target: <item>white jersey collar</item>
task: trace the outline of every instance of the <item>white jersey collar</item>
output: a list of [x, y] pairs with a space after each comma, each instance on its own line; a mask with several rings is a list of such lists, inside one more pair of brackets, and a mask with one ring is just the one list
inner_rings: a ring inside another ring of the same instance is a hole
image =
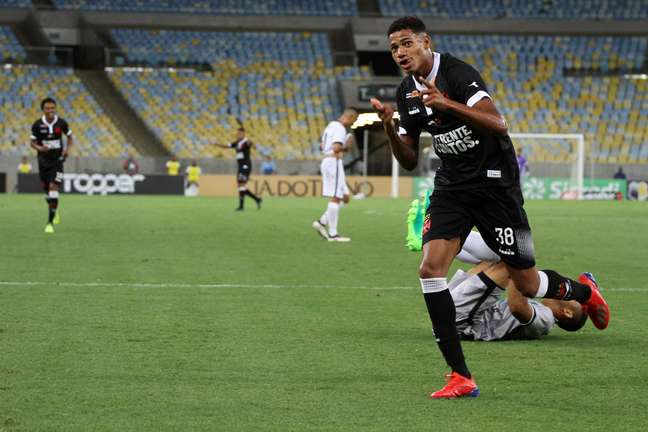
[[[441, 56], [438, 52], [432, 52], [433, 56], [433, 66], [430, 74], [426, 77], [426, 81], [433, 83], [436, 78], [440, 64]], [[422, 91], [426, 89], [426, 87], [417, 81], [413, 75], [412, 78], [417, 89], [417, 90]]]
[[48, 128], [50, 134], [53, 134], [53, 129], [54, 123], [55, 125], [58, 120], [58, 116], [56, 114], [55, 116], [52, 122], [53, 123], [48, 123], [45, 115], [43, 115], [41, 120]]

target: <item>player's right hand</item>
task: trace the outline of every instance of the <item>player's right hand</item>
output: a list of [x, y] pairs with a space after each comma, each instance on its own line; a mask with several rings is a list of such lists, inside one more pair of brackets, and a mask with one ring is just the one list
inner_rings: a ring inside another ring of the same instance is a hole
[[389, 104], [383, 104], [376, 98], [371, 98], [370, 102], [372, 106], [378, 115], [383, 124], [393, 124], [393, 120], [394, 108]]

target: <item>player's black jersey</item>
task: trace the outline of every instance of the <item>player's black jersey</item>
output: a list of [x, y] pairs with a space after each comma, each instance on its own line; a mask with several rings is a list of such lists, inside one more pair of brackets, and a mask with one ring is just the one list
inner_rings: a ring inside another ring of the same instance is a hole
[[46, 152], [38, 152], [38, 159], [40, 165], [49, 165], [60, 162], [61, 157], [64, 149], [67, 144], [63, 142], [63, 133], [68, 137], [72, 134], [67, 122], [63, 119], [55, 116], [52, 123], [47, 123], [45, 115], [32, 124], [31, 135], [31, 139], [37, 141], [39, 145], [47, 146], [49, 150]]
[[251, 167], [250, 151], [252, 143], [246, 138], [242, 138], [244, 139], [233, 142], [228, 146], [236, 150], [236, 159], [239, 167], [246, 165], [249, 167]]
[[[420, 92], [426, 88], [414, 80], [410, 75], [401, 82], [397, 92], [397, 101], [400, 120], [399, 134], [404, 134], [417, 139], [422, 131], [427, 131], [432, 135], [434, 150], [441, 160], [441, 166], [436, 174], [435, 188], [442, 190], [464, 189], [488, 186], [507, 186], [518, 183], [519, 174], [512, 142], [508, 135], [503, 136], [474, 127], [464, 120], [450, 113], [444, 112], [437, 112], [423, 105]], [[434, 80], [435, 85], [444, 96], [456, 102], [472, 106], [484, 97], [491, 97], [478, 71], [469, 65], [447, 53], [443, 54], [434, 53], [434, 67], [427, 79]]]

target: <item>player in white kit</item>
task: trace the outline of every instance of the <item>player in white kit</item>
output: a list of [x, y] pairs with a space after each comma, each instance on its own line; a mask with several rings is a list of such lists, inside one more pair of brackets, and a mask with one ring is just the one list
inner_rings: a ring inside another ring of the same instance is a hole
[[349, 201], [349, 192], [346, 182], [342, 158], [344, 151], [348, 150], [352, 138], [346, 130], [357, 120], [358, 114], [356, 110], [347, 108], [336, 121], [331, 121], [324, 130], [320, 147], [323, 157], [320, 167], [322, 178], [322, 196], [329, 198], [327, 208], [320, 218], [312, 223], [312, 227], [324, 238], [329, 241], [348, 242], [350, 238], [339, 235], [338, 231], [339, 211], [341, 206]]
[[[486, 244], [478, 232], [471, 231], [457, 258], [460, 261], [477, 265], [467, 272], [458, 270], [448, 284], [456, 309], [456, 320], [457, 330], [463, 339], [487, 341], [514, 339], [537, 339], [549, 333], [555, 325], [567, 331], [575, 331], [581, 329], [586, 323], [588, 316], [586, 307], [573, 300], [569, 301], [553, 299], [532, 300], [525, 297], [516, 289], [505, 266], [498, 257]], [[506, 288], [507, 299], [499, 298]]]

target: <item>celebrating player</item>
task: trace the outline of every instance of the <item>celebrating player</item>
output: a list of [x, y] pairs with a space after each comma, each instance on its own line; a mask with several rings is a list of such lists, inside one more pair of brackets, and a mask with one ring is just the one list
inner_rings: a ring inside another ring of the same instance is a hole
[[[30, 146], [38, 152], [38, 164], [39, 174], [46, 196], [46, 201], [48, 205], [48, 221], [45, 228], [46, 233], [54, 233], [53, 224], [59, 224], [60, 216], [57, 210], [60, 185], [63, 179], [63, 164], [68, 155], [73, 143], [72, 133], [67, 122], [56, 115], [56, 101], [51, 98], [46, 98], [41, 103], [41, 109], [44, 115], [32, 125]], [[66, 142], [63, 141], [63, 135], [66, 135]]]
[[358, 114], [356, 110], [347, 108], [338, 119], [329, 123], [323, 133], [320, 147], [323, 157], [320, 167], [322, 178], [322, 195], [330, 199], [327, 208], [320, 218], [312, 223], [312, 227], [324, 238], [329, 241], [348, 242], [350, 238], [339, 235], [337, 229], [339, 218], [339, 210], [343, 202], [348, 204], [350, 196], [346, 181], [342, 159], [344, 151], [348, 149], [351, 138], [346, 129], [357, 120]]
[[237, 130], [236, 140], [228, 145], [214, 144], [219, 147], [229, 149], [235, 149], [238, 169], [237, 174], [237, 181], [239, 196], [239, 207], [234, 210], [239, 211], [244, 211], [244, 200], [246, 195], [252, 198], [257, 203], [257, 209], [261, 209], [262, 199], [248, 190], [247, 185], [252, 167], [250, 153], [253, 143], [246, 138], [244, 127], [239, 127]]
[[442, 55], [431, 50], [431, 41], [422, 21], [414, 17], [403, 17], [394, 21], [387, 32], [393, 59], [406, 74], [397, 91], [397, 98], [400, 126], [396, 129], [391, 106], [372, 98], [372, 104], [381, 119], [393, 153], [402, 166], [412, 171], [417, 165], [420, 132], [424, 130], [432, 134], [434, 150], [443, 162], [436, 174], [434, 191], [431, 197], [423, 228], [423, 256], [419, 271], [420, 283], [438, 345], [452, 372], [447, 386], [431, 394], [431, 398], [453, 398], [478, 394], [478, 389], [466, 364], [455, 322], [456, 312], [446, 279], [449, 266], [473, 226], [477, 227], [488, 246], [501, 257], [516, 287], [527, 297], [542, 297], [575, 301], [586, 305], [589, 314], [597, 328], [606, 328], [609, 320], [609, 309], [592, 279], [585, 277], [576, 282], [551, 270], [538, 271], [535, 266], [534, 247], [519, 185], [519, 173], [512, 144], [505, 121], [497, 109], [480, 74], [472, 67], [447, 53]]

